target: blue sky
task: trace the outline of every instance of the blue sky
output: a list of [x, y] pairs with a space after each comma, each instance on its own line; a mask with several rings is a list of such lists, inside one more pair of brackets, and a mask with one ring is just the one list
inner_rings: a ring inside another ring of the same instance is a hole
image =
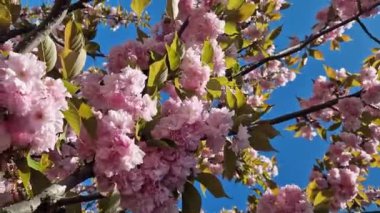
[[[346, 32], [353, 38], [353, 41], [343, 44], [341, 51], [330, 52], [327, 44], [320, 49], [324, 51], [325, 61], [320, 62], [310, 59], [307, 65], [303, 69], [301, 74], [297, 76], [296, 80], [283, 87], [276, 90], [269, 101], [270, 104], [276, 105], [266, 117], [274, 117], [289, 112], [295, 111], [299, 109], [298, 103], [295, 97], [311, 97], [312, 80], [325, 73], [321, 65], [326, 64], [337, 69], [343, 67], [352, 72], [356, 72], [360, 69], [362, 60], [370, 54], [371, 49], [377, 45], [367, 37], [356, 24], [352, 29]], [[308, 182], [308, 176], [316, 159], [323, 156], [328, 146], [328, 142], [318, 139], [311, 141], [293, 137], [293, 133], [283, 130], [288, 125], [295, 122], [292, 121], [275, 126], [282, 134], [276, 138], [271, 142], [279, 152], [275, 154], [278, 160], [279, 174], [275, 179], [280, 186], [293, 183], [305, 187]], [[276, 41], [277, 49], [281, 49], [288, 46], [288, 36], [298, 36], [302, 38], [306, 35], [310, 34], [311, 28], [315, 22], [315, 15], [320, 9], [325, 7], [329, 4], [328, 0], [295, 0], [289, 1], [293, 6], [283, 12], [283, 18], [274, 25], [283, 25], [283, 31]], [[210, 213], [217, 212], [223, 207], [230, 208], [235, 205], [244, 210], [246, 202], [246, 197], [249, 191], [246, 187], [224, 181], [225, 189], [232, 199], [214, 199], [211, 194], [206, 194], [206, 198], [203, 201], [203, 207], [205, 211]], [[111, 47], [133, 38], [137, 35], [134, 28], [131, 24], [127, 29], [121, 28], [115, 32], [111, 31], [106, 27], [100, 27], [96, 40], [101, 44], [102, 52], [107, 53]], [[164, 10], [165, 4], [165, 0], [152, 0], [152, 4], [148, 8], [153, 23], [160, 18]], [[364, 21], [372, 32], [380, 38], [379, 18]], [[368, 183], [376, 185], [380, 177], [380, 171], [371, 169]], [[86, 66], [94, 65], [101, 66], [102, 61], [89, 59]], [[123, 5], [128, 5], [130, 1], [122, 0], [111, 0], [110, 3], [115, 4], [121, 1]], [[29, 1], [29, 3], [34, 3], [39, 1]]]

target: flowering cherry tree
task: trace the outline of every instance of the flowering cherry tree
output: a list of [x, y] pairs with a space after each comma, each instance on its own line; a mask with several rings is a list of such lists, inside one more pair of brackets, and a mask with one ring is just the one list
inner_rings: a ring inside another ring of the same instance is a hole
[[[363, 61], [361, 69], [354, 73], [324, 65], [326, 75], [313, 80], [313, 96], [299, 98], [300, 109], [271, 119], [261, 119], [273, 107], [267, 103], [273, 91], [296, 79], [309, 58], [324, 59], [320, 46], [330, 43], [331, 52], [340, 48], [340, 43], [350, 41], [350, 36], [344, 32], [351, 27], [360, 27], [368, 37], [380, 45], [380, 41], [361, 20], [373, 18], [379, 13], [380, 0], [334, 0], [317, 14], [314, 27], [305, 39], [292, 38], [288, 49], [276, 50], [276, 38], [281, 35], [281, 27], [274, 28], [272, 23], [281, 19], [281, 12], [292, 5], [284, 0], [167, 0], [161, 21], [151, 26], [146, 9], [151, 0], [131, 0], [129, 8], [113, 7], [103, 0], [55, 0], [51, 5], [29, 8], [24, 6], [17, 0], [0, 0], [0, 202], [1, 212], [81, 212], [81, 209], [99, 212], [113, 212], [124, 210], [138, 213], [174, 212], [193, 213], [202, 211], [201, 192], [207, 190], [217, 198], [228, 197], [219, 179], [238, 182], [253, 189], [247, 200], [247, 209], [220, 210], [224, 212], [292, 213], [352, 211], [361, 211], [372, 204], [380, 205], [380, 191], [373, 187], [363, 187], [369, 168], [380, 168], [379, 142], [380, 138], [380, 53], [378, 48]], [[279, 134], [275, 125], [292, 119], [295, 123], [286, 128], [297, 136], [311, 140], [318, 136], [330, 142], [323, 159], [318, 159], [308, 175], [309, 183], [305, 189], [293, 184], [278, 185], [272, 180], [278, 173], [275, 156], [269, 159], [263, 152], [274, 151], [270, 141]], [[111, 47], [108, 56], [100, 52], [100, 44], [94, 41], [99, 25], [105, 25], [113, 29], [134, 24], [137, 30], [136, 39]], [[84, 68], [86, 58], [105, 57], [106, 63], [103, 67]]]

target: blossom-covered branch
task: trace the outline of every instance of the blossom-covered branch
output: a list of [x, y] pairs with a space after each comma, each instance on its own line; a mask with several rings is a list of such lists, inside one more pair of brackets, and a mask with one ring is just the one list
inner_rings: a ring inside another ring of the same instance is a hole
[[287, 121], [298, 117], [302, 117], [315, 112], [331, 107], [335, 105], [339, 102], [339, 100], [352, 97], [360, 97], [362, 91], [358, 91], [358, 92], [345, 96], [334, 99], [321, 104], [317, 105], [298, 111], [283, 115], [272, 119], [264, 120], [259, 121], [258, 123], [268, 123], [272, 125], [278, 124]]
[[41, 206], [45, 205], [49, 206], [55, 203], [59, 199], [67, 192], [80, 183], [93, 176], [93, 164], [87, 164], [69, 176], [65, 179], [56, 184], [51, 185], [38, 195], [34, 196], [32, 199], [20, 202], [4, 208], [0, 209], [0, 212], [5, 213], [32, 213]]
[[319, 38], [331, 32], [352, 22], [357, 20], [360, 16], [372, 10], [380, 5], [380, 2], [379, 2], [367, 8], [366, 9], [361, 11], [354, 16], [326, 29], [322, 30], [318, 33], [310, 36], [303, 41], [298, 44], [281, 51], [278, 53], [262, 59], [255, 63], [249, 64], [246, 65], [241, 68], [240, 72], [232, 76], [231, 78], [235, 78], [239, 76], [243, 76], [249, 73], [259, 67], [267, 63], [268, 62], [278, 60], [295, 53], [300, 51]]

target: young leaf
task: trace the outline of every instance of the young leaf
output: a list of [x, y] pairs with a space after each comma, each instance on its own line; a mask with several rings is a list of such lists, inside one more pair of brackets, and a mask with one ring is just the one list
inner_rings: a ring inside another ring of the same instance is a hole
[[201, 59], [202, 63], [210, 66], [210, 68], [213, 68], [213, 62], [214, 50], [210, 41], [208, 40], [207, 39], [204, 43], [202, 51]]
[[217, 177], [212, 174], [208, 173], [199, 173], [196, 178], [196, 180], [202, 184], [207, 189], [212, 193], [214, 197], [218, 198], [225, 197], [229, 198], [229, 197], [225, 192], [222, 185]]
[[228, 0], [227, 9], [230, 10], [235, 10], [240, 8], [244, 2], [244, 0]]
[[67, 49], [73, 50], [74, 51], [79, 52], [80, 49], [84, 48], [84, 38], [82, 32], [81, 25], [78, 23], [72, 20], [68, 21], [65, 27], [64, 38], [64, 47]]
[[327, 77], [331, 79], [336, 79], [336, 73], [334, 69], [326, 65], [323, 66]]
[[223, 176], [228, 179], [231, 180], [235, 174], [237, 157], [234, 151], [233, 152], [229, 146], [229, 143], [225, 143], [227, 144], [224, 147], [224, 152], [223, 171]]
[[186, 182], [185, 186], [184, 187], [184, 191], [182, 194], [182, 213], [197, 213], [201, 212], [201, 197], [198, 192], [196, 188], [190, 182]]
[[243, 3], [243, 4], [239, 9], [239, 22], [245, 21], [246, 20], [252, 16], [256, 9], [257, 8], [255, 4], [251, 2], [245, 2], [247, 3]]
[[148, 82], [147, 85], [149, 90], [149, 94], [154, 94], [157, 90], [157, 88], [163, 84], [166, 80], [168, 75], [168, 70], [166, 64], [166, 55], [165, 57], [158, 61], [157, 61], [150, 65], [149, 70]]
[[180, 65], [181, 55], [181, 48], [178, 36], [176, 33], [173, 41], [170, 46], [166, 45], [166, 48], [168, 56], [169, 64], [171, 72], [172, 71], [174, 71], [178, 69]]
[[176, 18], [178, 14], [179, 10], [178, 6], [179, 0], [167, 0], [166, 8], [166, 12], [168, 16], [172, 18], [173, 20], [176, 19]]
[[49, 36], [45, 36], [47, 37], [39, 44], [38, 49], [38, 59], [45, 62], [46, 66], [46, 71], [48, 72], [52, 70], [55, 66], [57, 59], [57, 52], [55, 44]]
[[77, 76], [82, 70], [85, 64], [86, 60], [86, 52], [84, 49], [80, 49], [79, 52], [70, 50], [66, 48], [60, 56], [62, 67], [63, 78], [66, 79], [70, 79], [73, 77]]
[[282, 26], [280, 26], [278, 27], [271, 32], [268, 37], [270, 40], [273, 40], [279, 36], [282, 30]]
[[311, 56], [317, 60], [323, 60], [324, 58], [323, 53], [321, 51], [313, 49], [309, 49], [308, 51], [310, 56]]
[[226, 87], [226, 101], [228, 108], [233, 109], [235, 108], [236, 104], [236, 99], [235, 95], [234, 95], [229, 87]]
[[8, 29], [10, 26], [12, 22], [12, 18], [11, 14], [9, 10], [5, 5], [1, 4], [0, 5], [0, 30], [4, 31]]
[[138, 17], [141, 17], [142, 13], [145, 9], [151, 2], [151, 0], [132, 0], [130, 5], [132, 10], [136, 13]]
[[78, 135], [80, 134], [81, 120], [78, 112], [75, 106], [72, 102], [69, 102], [69, 109], [63, 112], [64, 117], [65, 119], [76, 134]]
[[99, 212], [104, 213], [112, 213], [117, 212], [117, 210], [120, 204], [120, 195], [114, 193], [110, 196], [99, 200], [98, 203]]

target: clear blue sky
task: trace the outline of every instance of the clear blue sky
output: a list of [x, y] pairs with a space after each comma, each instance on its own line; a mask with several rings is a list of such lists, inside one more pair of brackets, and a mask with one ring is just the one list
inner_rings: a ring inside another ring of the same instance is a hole
[[[285, 87], [276, 90], [268, 103], [276, 105], [266, 117], [274, 117], [281, 114], [298, 110], [299, 106], [296, 97], [311, 97], [312, 80], [325, 73], [321, 65], [326, 64], [337, 69], [343, 67], [352, 72], [356, 72], [360, 69], [362, 60], [370, 54], [371, 48], [376, 47], [375, 43], [367, 38], [357, 25], [347, 32], [354, 40], [342, 45], [342, 50], [337, 52], [330, 52], [327, 44], [322, 48], [326, 60], [321, 62], [310, 59], [307, 65], [297, 77], [295, 81], [290, 83]], [[292, 121], [275, 126], [282, 134], [276, 138], [271, 142], [279, 152], [275, 154], [278, 160], [279, 174], [275, 179], [280, 186], [293, 183], [305, 187], [308, 182], [308, 177], [316, 158], [322, 158], [328, 147], [328, 142], [318, 139], [311, 141], [293, 137], [293, 132], [283, 131], [287, 125], [295, 123]], [[311, 28], [315, 22], [315, 15], [320, 9], [325, 7], [329, 4], [328, 0], [295, 0], [289, 1], [293, 6], [283, 12], [283, 18], [275, 24], [278, 25], [284, 25], [282, 34], [278, 38], [276, 42], [278, 50], [287, 46], [289, 36], [298, 36], [302, 38], [311, 32]], [[214, 199], [211, 195], [207, 193], [203, 201], [203, 208], [208, 213], [218, 212], [222, 207], [230, 208], [235, 205], [244, 210], [246, 203], [246, 198], [249, 191], [246, 187], [224, 181], [226, 191], [233, 199]], [[112, 46], [119, 44], [135, 37], [136, 33], [134, 28], [131, 24], [127, 29], [121, 28], [115, 32], [111, 31], [106, 27], [101, 27], [97, 35], [96, 40], [101, 44], [102, 52], [107, 53]], [[165, 1], [161, 0], [152, 0], [153, 3], [148, 7], [152, 20], [152, 24], [159, 20], [164, 10], [165, 5]], [[372, 19], [364, 21], [372, 32], [380, 38], [380, 16], [376, 19]], [[371, 169], [368, 183], [376, 186], [380, 177], [380, 171]], [[102, 60], [95, 61], [91, 59], [87, 62], [87, 66], [95, 65], [101, 66]], [[111, 0], [110, 3], [116, 4], [121, 1], [123, 5], [128, 5], [130, 1], [124, 0]], [[39, 1], [29, 0], [29, 3], [34, 3]], [[50, 2], [45, 0], [39, 2]]]

